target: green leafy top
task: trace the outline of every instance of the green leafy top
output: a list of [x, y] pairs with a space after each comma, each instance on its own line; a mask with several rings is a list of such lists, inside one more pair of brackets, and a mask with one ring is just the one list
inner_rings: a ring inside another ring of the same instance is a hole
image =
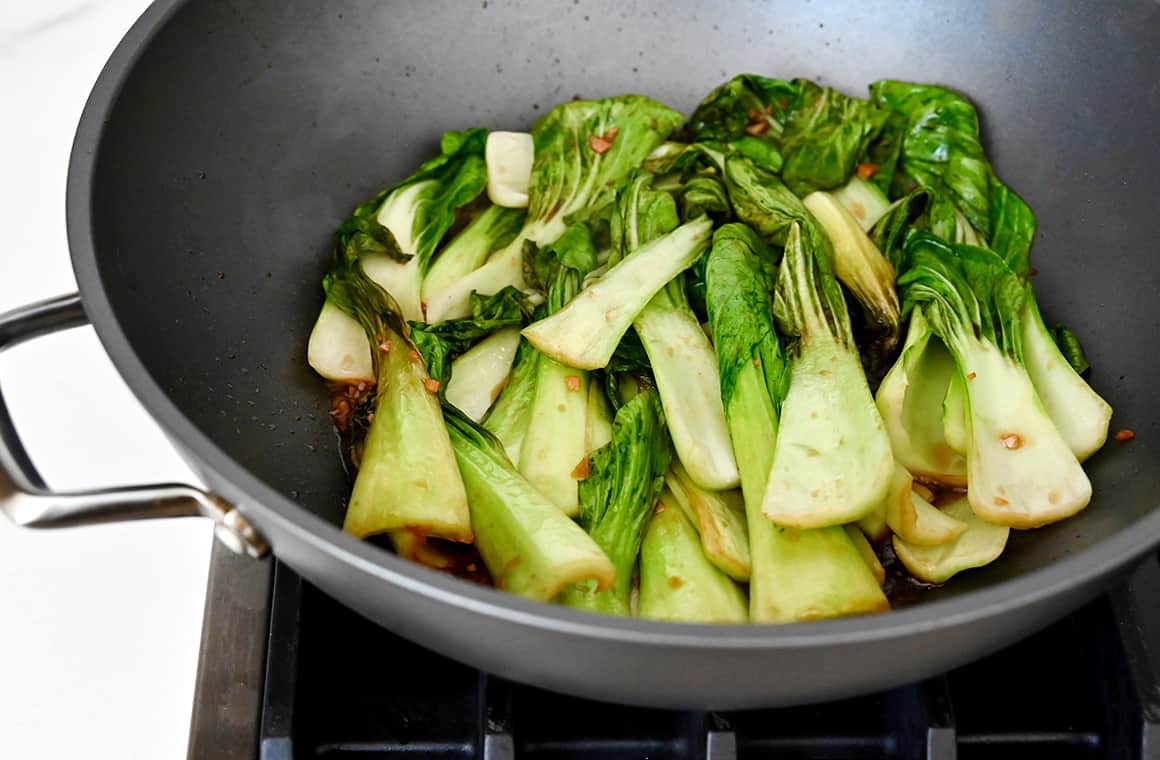
[[681, 224], [706, 214], [718, 224], [728, 221], [733, 215], [726, 188], [720, 177], [716, 175], [699, 175], [691, 178], [674, 192], [678, 202]]
[[718, 356], [722, 400], [728, 412], [738, 376], [747, 365], [758, 366], [765, 377], [766, 386], [777, 410], [788, 388], [789, 373], [773, 324], [771, 294], [776, 265], [775, 255], [748, 226], [734, 222], [720, 228], [714, 233], [713, 245], [706, 264], [706, 292], [710, 329]]
[[680, 133], [683, 140], [690, 141], [722, 143], [739, 139], [754, 133], [775, 141], [780, 136], [790, 115], [797, 106], [801, 93], [800, 80], [790, 81], [743, 73], [721, 85], [702, 100]]
[[960, 212], [986, 245], [999, 254], [1019, 277], [1026, 278], [1030, 270], [1030, 250], [1036, 227], [1035, 217], [1027, 204], [997, 178], [985, 154], [981, 141], [977, 111], [968, 99], [953, 91], [939, 86], [884, 80], [870, 86], [872, 101], [893, 113], [890, 124], [901, 130], [900, 160], [894, 186], [916, 185], [934, 191], [931, 212], [932, 230], [951, 242], [965, 240], [962, 234], [951, 235], [947, 212], [939, 210], [938, 204], [949, 203]]
[[739, 156], [730, 156], [725, 161], [723, 177], [736, 217], [750, 226], [766, 243], [783, 247], [790, 227], [795, 221], [816, 229], [816, 222], [797, 196], [775, 175], [763, 170], [750, 160]]
[[858, 164], [868, 164], [874, 172], [867, 180], [888, 196], [905, 194], [908, 188], [896, 188], [894, 180], [897, 175], [897, 168], [901, 153], [906, 121], [903, 115], [895, 111], [885, 111], [885, 120], [878, 134], [869, 142], [864, 153], [858, 160]]
[[[781, 333], [806, 341], [823, 333], [856, 351], [849, 315], [841, 288], [833, 272], [833, 255], [829, 239], [802, 202], [776, 177], [741, 157], [731, 156], [725, 160], [724, 178], [737, 218], [747, 224], [764, 241], [772, 245], [785, 246], [786, 251], [775, 284], [774, 316]], [[791, 256], [791, 232], [794, 249]]]
[[546, 311], [537, 318], [552, 315], [565, 306], [580, 290], [585, 276], [597, 267], [597, 254], [589, 224], [577, 223], [567, 228], [561, 237], [548, 246], [538, 247], [529, 241], [525, 242], [523, 263], [526, 283], [546, 294]]
[[679, 183], [697, 174], [720, 169], [723, 164], [725, 155], [719, 144], [704, 142], [682, 143], [675, 142], [666, 142], [651, 154], [640, 166], [642, 170], [670, 179], [674, 178]]
[[[733, 215], [728, 196], [721, 179], [721, 172], [727, 155], [704, 143], [681, 144], [668, 142], [669, 149], [657, 158], [646, 161], [640, 168], [657, 176], [652, 187], [671, 193], [677, 201], [680, 212], [680, 222], [686, 222], [703, 215], [709, 215], [717, 224], [726, 221]], [[751, 159], [760, 166], [764, 164], [758, 159]]]
[[947, 242], [929, 233], [919, 232], [912, 235], [906, 246], [906, 270], [898, 281], [905, 313], [919, 304], [935, 332], [949, 345], [960, 344], [966, 336], [989, 341], [1018, 363], [1023, 362], [1020, 320], [1026, 289], [1015, 274], [996, 253], [988, 249]]
[[819, 86], [807, 80], [794, 80], [801, 93], [786, 123], [779, 142], [785, 163], [781, 171], [782, 180], [799, 197], [814, 191], [836, 188], [846, 183], [854, 172], [859, 159], [884, 126], [888, 114], [868, 101], [849, 97], [831, 88]]
[[[445, 234], [455, 223], [457, 210], [477, 198], [486, 186], [486, 165], [484, 159], [487, 129], [470, 129], [460, 132], [448, 132], [443, 135], [440, 155], [425, 162], [411, 175], [401, 182], [385, 189], [359, 206], [335, 233], [335, 255], [348, 260], [369, 253], [383, 253], [402, 262], [416, 255], [424, 273]], [[412, 221], [411, 236], [415, 243], [415, 251], [402, 251], [393, 234], [379, 222], [378, 215], [385, 205], [403, 197], [411, 206], [407, 209]]]
[[[733, 219], [733, 209], [726, 187], [719, 170], [714, 169], [708, 173], [702, 173], [690, 178], [673, 192], [678, 202], [680, 221], [684, 223], [704, 215], [710, 217], [717, 226], [727, 223]], [[705, 270], [708, 256], [702, 256], [686, 271], [682, 278], [687, 302], [700, 322], [707, 321]], [[669, 287], [675, 287], [676, 282]]]
[[597, 370], [598, 377], [602, 376], [604, 394], [614, 410], [624, 405], [640, 388], [656, 388], [656, 382], [648, 355], [642, 341], [635, 330], [629, 330], [622, 338], [606, 366], [601, 370]]
[[766, 171], [780, 174], [783, 181], [796, 195], [803, 196], [814, 190], [835, 188], [844, 184], [885, 124], [889, 114], [868, 101], [849, 97], [833, 89], [802, 79], [790, 81], [741, 74], [720, 86], [700, 103], [680, 134], [685, 140], [710, 143], [726, 154], [741, 154]]
[[471, 317], [434, 324], [411, 322], [411, 338], [424, 361], [432, 378], [440, 381], [440, 393], [444, 392], [451, 373], [451, 362], [481, 339], [504, 327], [527, 325], [532, 318], [534, 308], [526, 296], [516, 288], [509, 286], [490, 296], [483, 296], [473, 292], [471, 296]]
[[1030, 253], [1037, 227], [1036, 217], [1028, 205], [1006, 185], [992, 177], [991, 184], [991, 235], [989, 241], [989, 247], [1002, 257], [1012, 271], [1022, 279], [1028, 278], [1031, 270]]
[[1054, 323], [1047, 326], [1049, 333], [1062, 354], [1077, 374], [1082, 374], [1091, 368], [1078, 337], [1071, 330], [1061, 323]]
[[680, 133], [683, 139], [723, 156], [729, 154], [743, 155], [767, 171], [778, 173], [784, 164], [779, 144], [786, 123], [800, 96], [800, 83], [745, 74], [738, 76], [718, 87], [700, 103]]
[[914, 183], [947, 195], [964, 214], [975, 229], [987, 238], [991, 234], [990, 207], [990, 187], [991, 171], [980, 140], [978, 118], [974, 107], [967, 99], [955, 92], [941, 87], [887, 80], [872, 83], [870, 90], [872, 100], [882, 107], [900, 114], [907, 121], [901, 146], [900, 168]]
[[532, 130], [535, 152], [529, 187], [528, 223], [544, 223], [561, 214], [566, 222], [581, 221], [611, 203], [614, 192], [625, 179], [680, 123], [682, 115], [667, 106], [643, 96], [627, 95], [590, 101], [574, 101], [557, 106], [538, 120]]
[[664, 476], [671, 459], [671, 447], [659, 395], [654, 389], [644, 389], [616, 411], [611, 442], [589, 455], [588, 477], [579, 483], [580, 523], [612, 561], [617, 571], [617, 586], [627, 588], [645, 528], [664, 482]]
[[654, 174], [641, 170], [634, 170], [623, 187], [617, 192], [611, 212], [611, 249], [608, 264], [612, 266], [641, 246], [676, 229], [681, 223], [675, 199], [667, 192], [654, 189]]
[[869, 237], [898, 273], [903, 269], [905, 244], [913, 230], [930, 230], [929, 209], [931, 202], [931, 191], [920, 188], [895, 201], [884, 215], [878, 219], [868, 232]]

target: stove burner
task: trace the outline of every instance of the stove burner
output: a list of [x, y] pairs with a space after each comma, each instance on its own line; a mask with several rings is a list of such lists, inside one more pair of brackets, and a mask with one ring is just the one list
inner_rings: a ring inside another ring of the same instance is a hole
[[[249, 603], [269, 587], [269, 576], [251, 571], [250, 592], [213, 572], [190, 758], [259, 757], [263, 760], [307, 758], [450, 758], [563, 760], [809, 758], [972, 760], [1103, 758], [1118, 760], [1160, 760], [1160, 562], [1154, 555], [1117, 591], [1042, 632], [996, 654], [936, 678], [883, 693], [815, 706], [744, 712], [684, 712], [625, 707], [572, 698], [508, 682], [454, 662], [394, 636], [322, 594], [283, 565], [275, 564], [269, 616]], [[261, 697], [252, 649], [236, 644], [250, 642], [234, 618], [258, 619], [269, 639]], [[234, 662], [215, 668], [209, 659], [232, 647]], [[214, 613], [215, 599], [234, 616]]]

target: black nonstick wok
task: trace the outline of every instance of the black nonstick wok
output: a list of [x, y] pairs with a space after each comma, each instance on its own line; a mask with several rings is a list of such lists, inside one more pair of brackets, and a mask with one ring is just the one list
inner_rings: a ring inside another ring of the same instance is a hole
[[[101, 73], [79, 125], [68, 176], [68, 238], [81, 293], [6, 315], [0, 325], [0, 347], [89, 319], [127, 382], [211, 489], [163, 486], [62, 496], [44, 489], [4, 413], [0, 418], [3, 507], [18, 523], [41, 527], [158, 515], [209, 514], [231, 545], [258, 555], [266, 547], [324, 591], [377, 622], [440, 653], [519, 681], [600, 699], [669, 707], [755, 707], [824, 700], [912, 681], [986, 654], [1042, 627], [1102, 591], [1160, 539], [1160, 411], [1155, 384], [1160, 303], [1160, 253], [1155, 232], [1160, 185], [1160, 5], [1148, 0], [1111, 3], [1004, 2], [656, 3], [605, 0], [432, 2], [159, 0], [133, 27]], [[1097, 495], [1084, 514], [1050, 528], [1015, 535], [1001, 560], [928, 593], [915, 605], [876, 616], [786, 626], [703, 627], [606, 618], [525, 601], [414, 565], [339, 532], [347, 486], [323, 385], [304, 360], [307, 335], [323, 298], [320, 286], [332, 230], [360, 202], [431, 154], [441, 131], [472, 126], [520, 129], [561, 100], [641, 91], [684, 110], [722, 80], [740, 72], [809, 77], [857, 94], [873, 79], [892, 77], [941, 83], [964, 91], [980, 104], [987, 144], [999, 172], [1036, 209], [1040, 231], [1034, 253], [1040, 302], [1049, 319], [1063, 315], [1083, 340], [1094, 370], [1090, 380], [1117, 410], [1112, 426], [1137, 432], [1131, 443], [1112, 442], [1087, 464]], [[350, 652], [351, 658], [391, 657], [391, 652]]]

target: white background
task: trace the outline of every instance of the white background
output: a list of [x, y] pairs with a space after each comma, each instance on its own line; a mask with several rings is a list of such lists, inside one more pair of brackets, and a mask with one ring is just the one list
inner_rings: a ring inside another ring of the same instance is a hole
[[[189, 519], [38, 533], [18, 530], [0, 516], [0, 759], [60, 758], [168, 760], [185, 757], [211, 536], [208, 521]], [[73, 132], [91, 86], [115, 44], [148, 4], [146, 0], [3, 0], [0, 4], [0, 270], [0, 311], [75, 290], [65, 231], [65, 179]], [[155, 481], [196, 481], [119, 378], [92, 331], [88, 326], [27, 344], [0, 357], [0, 384], [31, 454], [50, 484], [63, 489]]]

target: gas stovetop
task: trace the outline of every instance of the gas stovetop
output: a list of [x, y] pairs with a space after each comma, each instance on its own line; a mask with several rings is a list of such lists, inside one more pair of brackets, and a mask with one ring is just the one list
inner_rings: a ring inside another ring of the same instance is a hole
[[283, 760], [408, 758], [705, 760], [833, 758], [963, 760], [1106, 758], [1110, 760], [1160, 760], [1160, 559], [1152, 555], [1125, 585], [1050, 628], [992, 656], [924, 682], [865, 697], [807, 707], [741, 712], [690, 712], [641, 709], [572, 698], [504, 681], [424, 650], [359, 617], [300, 578], [285, 565], [240, 560], [216, 549], [211, 574], [190, 751], [190, 758]]

